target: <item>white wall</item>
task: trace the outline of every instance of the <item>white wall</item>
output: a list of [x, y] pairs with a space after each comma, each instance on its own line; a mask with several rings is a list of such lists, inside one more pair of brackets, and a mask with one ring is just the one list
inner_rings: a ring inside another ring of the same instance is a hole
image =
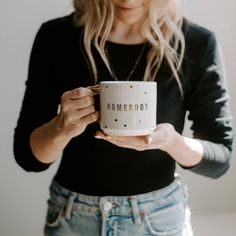
[[[70, 12], [70, 0], [23, 0], [19, 1], [0, 1], [0, 43], [0, 105], [1, 109], [0, 136], [0, 224], [0, 235], [5, 236], [42, 236], [42, 229], [46, 212], [46, 200], [48, 196], [48, 187], [52, 177], [56, 171], [58, 163], [43, 173], [27, 173], [18, 167], [13, 158], [12, 145], [13, 132], [18, 115], [24, 90], [24, 83], [27, 75], [28, 59], [35, 33], [42, 22], [49, 19], [66, 14]], [[228, 73], [228, 81], [231, 97], [232, 114], [236, 117], [236, 107], [234, 102], [236, 99], [235, 70], [236, 52], [234, 42], [236, 34], [236, 2], [233, 0], [228, 0], [224, 1], [220, 0], [187, 0], [187, 11], [190, 18], [210, 28], [216, 32], [222, 47]], [[229, 172], [222, 178], [218, 180], [211, 180], [204, 177], [198, 176], [186, 171], [180, 170], [181, 174], [188, 184], [191, 198], [190, 202], [191, 204], [193, 213], [212, 213], [220, 211], [227, 211], [236, 210], [236, 186], [235, 182], [236, 176], [235, 160]], [[189, 134], [187, 124], [186, 133]]]

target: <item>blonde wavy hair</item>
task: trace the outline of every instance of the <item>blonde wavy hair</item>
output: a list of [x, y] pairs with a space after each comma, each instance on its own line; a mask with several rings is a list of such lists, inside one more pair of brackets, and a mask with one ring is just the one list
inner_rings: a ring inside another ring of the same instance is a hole
[[[142, 33], [144, 38], [146, 38], [150, 46], [150, 49], [147, 56], [147, 64], [143, 79], [145, 81], [150, 80], [154, 81], [155, 79], [161, 64], [164, 58], [166, 59], [177, 82], [182, 95], [183, 93], [182, 87], [178, 72], [181, 66], [184, 55], [185, 45], [185, 40], [181, 28], [183, 20], [183, 16], [181, 8], [181, 0], [149, 0], [149, 7], [147, 17], [142, 27]], [[91, 46], [94, 45], [112, 75], [112, 72], [105, 51], [105, 44], [111, 30], [114, 16], [113, 6], [110, 0], [73, 0], [74, 7], [75, 9], [74, 22], [77, 26], [84, 26], [84, 34], [83, 41], [86, 53], [87, 53], [96, 83], [97, 81], [97, 71], [96, 64], [92, 55]]]

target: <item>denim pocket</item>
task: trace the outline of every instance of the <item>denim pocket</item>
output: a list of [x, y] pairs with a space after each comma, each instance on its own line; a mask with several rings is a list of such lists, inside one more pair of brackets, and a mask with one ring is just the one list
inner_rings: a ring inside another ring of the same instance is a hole
[[168, 205], [154, 211], [148, 212], [144, 212], [144, 221], [146, 225], [147, 229], [152, 235], [163, 236], [173, 236], [182, 235], [182, 231], [184, 230], [185, 224], [185, 203], [181, 201], [171, 205]]
[[63, 214], [64, 210], [63, 207], [59, 206], [51, 199], [49, 199], [48, 202], [48, 208], [46, 220], [46, 225], [50, 227], [54, 227], [59, 225], [61, 222], [63, 218]]

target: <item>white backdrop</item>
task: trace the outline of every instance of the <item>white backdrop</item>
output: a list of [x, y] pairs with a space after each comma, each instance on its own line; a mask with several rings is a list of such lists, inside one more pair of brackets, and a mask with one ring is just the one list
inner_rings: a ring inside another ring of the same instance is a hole
[[[12, 150], [13, 132], [18, 116], [25, 87], [24, 84], [27, 76], [28, 60], [33, 40], [40, 25], [43, 21], [69, 13], [71, 10], [71, 0], [22, 0], [20, 1], [0, 1], [0, 8], [0, 105], [1, 109], [0, 114], [0, 182], [0, 236], [42, 236], [42, 229], [46, 212], [46, 200], [48, 196], [48, 187], [53, 176], [57, 168], [58, 163], [53, 166], [47, 171], [40, 173], [26, 173], [15, 163]], [[187, 0], [186, 11], [187, 16], [196, 22], [201, 24], [215, 31], [222, 48], [225, 59], [228, 76], [228, 81], [231, 98], [231, 108], [234, 117], [236, 117], [236, 107], [234, 102], [236, 98], [235, 64], [236, 58], [235, 38], [236, 34], [236, 0]], [[212, 213], [236, 210], [236, 177], [235, 156], [234, 154], [232, 164], [228, 173], [223, 177], [217, 180], [213, 180], [179, 169], [179, 171], [189, 186], [190, 200], [193, 215], [201, 213]], [[187, 122], [186, 129], [186, 135], [190, 134]]]

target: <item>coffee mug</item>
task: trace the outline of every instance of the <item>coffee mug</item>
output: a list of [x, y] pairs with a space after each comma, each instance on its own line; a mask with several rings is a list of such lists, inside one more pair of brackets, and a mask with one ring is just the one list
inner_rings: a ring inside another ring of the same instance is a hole
[[156, 113], [157, 91], [157, 86], [156, 82], [142, 81], [104, 81], [100, 83], [100, 124], [101, 128], [105, 133], [109, 135], [120, 136], [132, 136], [147, 135], [153, 132], [156, 126]]

